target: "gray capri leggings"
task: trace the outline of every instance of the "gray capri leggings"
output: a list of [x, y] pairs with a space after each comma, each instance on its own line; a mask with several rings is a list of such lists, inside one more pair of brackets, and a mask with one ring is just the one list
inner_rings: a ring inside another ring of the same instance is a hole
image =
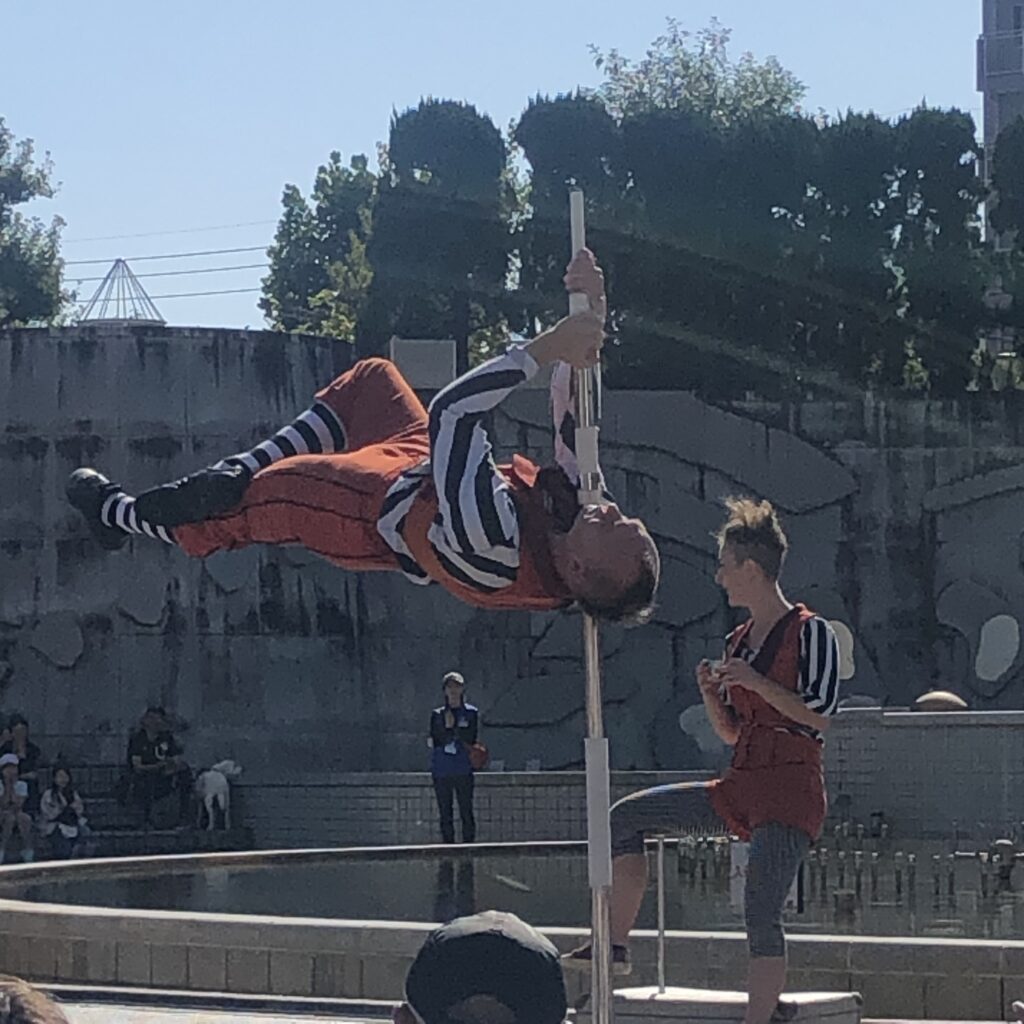
[[[744, 913], [749, 952], [752, 957], [781, 957], [785, 955], [785, 938], [782, 921], [785, 899], [810, 844], [809, 836], [791, 826], [769, 823], [753, 830], [744, 898]], [[707, 833], [723, 832], [724, 825], [710, 802], [706, 785], [702, 783], [681, 783], [656, 787], [631, 794], [613, 805], [610, 812], [612, 853], [614, 857], [644, 853], [644, 837], [649, 834], [695, 831]]]

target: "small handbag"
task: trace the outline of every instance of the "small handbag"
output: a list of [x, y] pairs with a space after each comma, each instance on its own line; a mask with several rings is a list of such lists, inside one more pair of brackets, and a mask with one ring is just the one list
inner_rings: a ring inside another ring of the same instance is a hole
[[479, 771], [485, 768], [489, 761], [489, 753], [485, 745], [479, 742], [476, 742], [468, 746], [468, 755], [471, 766], [474, 771]]

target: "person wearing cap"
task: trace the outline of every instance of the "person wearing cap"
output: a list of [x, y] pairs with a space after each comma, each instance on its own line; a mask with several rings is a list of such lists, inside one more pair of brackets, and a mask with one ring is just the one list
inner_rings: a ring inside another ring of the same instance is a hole
[[34, 861], [33, 826], [32, 817], [24, 810], [29, 791], [28, 784], [19, 778], [19, 757], [13, 753], [0, 754], [0, 865], [6, 861], [8, 844], [16, 829], [21, 837], [22, 860], [26, 862]]
[[568, 1006], [562, 969], [557, 950], [549, 940], [512, 913], [488, 911], [454, 920], [430, 933], [406, 975], [405, 1000], [393, 1013], [393, 1024], [563, 1024]]
[[443, 679], [444, 704], [432, 712], [430, 721], [431, 771], [439, 812], [442, 841], [447, 844], [455, 843], [453, 798], [457, 798], [460, 812], [463, 844], [475, 842], [476, 828], [473, 806], [474, 784], [474, 770], [469, 754], [470, 747], [477, 741], [479, 728], [479, 713], [477, 708], [465, 701], [465, 680], [459, 672], [448, 672]]
[[14, 753], [19, 759], [19, 778], [28, 785], [28, 796], [25, 809], [31, 816], [38, 812], [40, 799], [39, 770], [44, 764], [41, 750], [29, 737], [29, 722], [23, 715], [15, 714], [10, 717], [8, 724], [9, 737], [0, 747], [0, 756]]

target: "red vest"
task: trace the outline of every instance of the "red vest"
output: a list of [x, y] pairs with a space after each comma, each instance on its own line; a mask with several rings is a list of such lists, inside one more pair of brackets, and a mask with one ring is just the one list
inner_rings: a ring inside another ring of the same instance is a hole
[[[722, 779], [712, 783], [711, 801], [730, 829], [746, 841], [757, 826], [774, 822], [798, 828], [814, 840], [820, 835], [827, 811], [821, 744], [813, 737], [789, 731], [793, 722], [754, 693], [737, 687], [731, 691], [731, 704], [739, 720], [739, 734], [730, 767]], [[794, 693], [798, 687], [800, 635], [803, 624], [815, 614], [799, 603], [779, 621], [766, 639], [754, 663], [755, 670]], [[749, 621], [730, 634], [726, 650], [731, 656], [753, 624]]]
[[496, 592], [479, 591], [452, 577], [441, 564], [428, 540], [428, 531], [438, 511], [436, 493], [432, 481], [426, 480], [422, 483], [405, 521], [403, 536], [411, 555], [424, 571], [456, 598], [468, 604], [488, 609], [509, 609], [543, 611], [561, 608], [571, 603], [572, 597], [565, 585], [555, 572], [549, 544], [551, 519], [545, 507], [543, 495], [536, 486], [539, 467], [517, 454], [511, 464], [497, 467], [509, 484], [518, 515], [520, 536], [520, 559], [516, 581]]

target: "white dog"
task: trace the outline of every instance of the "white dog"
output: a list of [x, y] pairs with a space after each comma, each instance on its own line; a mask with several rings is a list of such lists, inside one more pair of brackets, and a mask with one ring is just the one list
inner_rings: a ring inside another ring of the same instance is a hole
[[228, 759], [215, 764], [209, 769], [200, 773], [195, 782], [195, 792], [198, 799], [196, 828], [201, 827], [204, 809], [207, 817], [207, 830], [212, 831], [215, 827], [215, 808], [219, 808], [223, 816], [225, 830], [231, 829], [230, 807], [230, 786], [229, 779], [240, 777], [243, 768], [232, 760]]

